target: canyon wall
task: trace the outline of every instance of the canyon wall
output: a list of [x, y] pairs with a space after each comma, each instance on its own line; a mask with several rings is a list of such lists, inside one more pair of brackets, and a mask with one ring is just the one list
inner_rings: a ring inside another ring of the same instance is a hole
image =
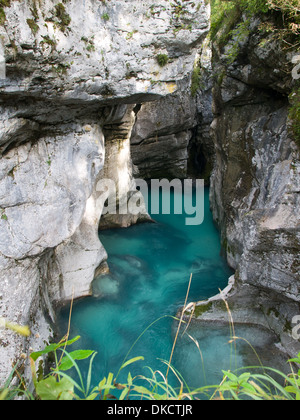
[[[29, 325], [33, 334], [27, 340], [5, 330], [0, 330], [0, 383], [4, 380], [22, 353], [27, 354], [30, 348], [39, 349], [51, 337], [55, 311], [53, 304], [90, 294], [92, 281], [97, 270], [106, 261], [106, 253], [98, 238], [98, 226], [104, 203], [97, 185], [104, 176], [121, 182], [120, 196], [124, 197], [135, 187], [130, 152], [130, 136], [136, 118], [135, 105], [163, 98], [189, 85], [196, 54], [208, 30], [209, 6], [203, 0], [196, 5], [191, 1], [185, 1], [183, 9], [177, 10], [176, 4], [165, 1], [159, 5], [147, 0], [123, 0], [100, 2], [96, 0], [79, 1], [27, 0], [21, 2], [10, 0], [1, 9], [0, 35], [5, 49], [6, 77], [0, 81], [1, 130], [0, 137], [0, 273], [1, 283], [0, 316], [15, 322]], [[127, 226], [137, 221], [138, 217], [134, 220], [122, 219], [113, 222], [121, 226]], [[103, 223], [108, 227], [113, 221], [104, 218]]]
[[[213, 58], [207, 38], [210, 8], [205, 1], [186, 1], [181, 5], [167, 1], [154, 4], [149, 0], [84, 1], [27, 0], [22, 2], [11, 0], [2, 8], [0, 34], [5, 48], [6, 78], [0, 81], [0, 280], [0, 317], [31, 326], [32, 336], [26, 339], [0, 329], [0, 384], [6, 378], [21, 353], [28, 354], [30, 348], [38, 349], [51, 339], [56, 305], [71, 299], [89, 295], [94, 277], [105, 270], [106, 252], [99, 240], [98, 228], [126, 227], [149, 218], [143, 210], [137, 215], [105, 214], [106, 201], [102, 196], [101, 181], [107, 178], [115, 181], [119, 203], [127, 201], [136, 189], [135, 178], [204, 178], [211, 183], [211, 204], [214, 218], [220, 229], [223, 247], [230, 265], [236, 270], [235, 285], [228, 298], [235, 321], [259, 325], [273, 330], [287, 351], [294, 353], [299, 343], [291, 337], [292, 317], [300, 314], [299, 251], [300, 244], [299, 217], [300, 165], [298, 148], [290, 132], [288, 119], [289, 95], [293, 86], [291, 61], [294, 51], [285, 51], [277, 40], [259, 30], [260, 20], [253, 18], [248, 35], [232, 40], [223, 49], [214, 44]], [[201, 315], [202, 319], [227, 321], [227, 315], [216, 301]]]
[[[272, 330], [285, 350], [293, 357], [300, 349], [300, 343], [292, 337], [293, 318], [300, 313], [300, 279], [299, 275], [300, 223], [299, 212], [300, 172], [299, 149], [290, 128], [291, 124], [288, 117], [290, 95], [296, 82], [292, 76], [292, 59], [297, 51], [286, 47], [285, 43], [272, 32], [262, 30], [262, 21], [258, 16], [246, 21], [247, 31], [235, 33], [225, 46], [215, 41], [213, 45], [213, 71], [214, 77], [213, 100], [214, 119], [211, 126], [211, 137], [215, 147], [215, 163], [211, 179], [210, 199], [214, 218], [221, 231], [223, 247], [230, 265], [236, 270], [235, 285], [227, 297], [234, 322], [260, 325]], [[208, 305], [200, 319], [220, 321], [227, 318], [221, 300]]]
[[211, 48], [208, 36], [198, 48], [193, 65], [193, 74], [199, 71], [196, 82], [191, 86], [190, 80], [183, 81], [177, 91], [157, 101], [142, 104], [137, 109], [136, 121], [131, 136], [131, 154], [135, 171], [135, 176], [145, 179], [203, 178], [208, 186], [215, 155], [213, 143], [210, 134], [210, 125], [213, 119], [212, 108], [212, 85]]

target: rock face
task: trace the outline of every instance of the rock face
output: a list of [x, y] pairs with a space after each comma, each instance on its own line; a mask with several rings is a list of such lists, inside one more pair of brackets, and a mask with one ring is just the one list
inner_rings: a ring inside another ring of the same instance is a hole
[[[215, 75], [214, 98], [214, 106], [215, 118], [212, 124], [212, 137], [215, 145], [216, 161], [211, 181], [211, 203], [214, 217], [221, 229], [223, 244], [226, 251], [229, 264], [236, 270], [236, 284], [229, 300], [236, 322], [241, 322], [261, 324], [274, 330], [287, 351], [291, 354], [300, 349], [299, 343], [291, 338], [293, 317], [300, 313], [300, 281], [299, 276], [300, 262], [299, 258], [300, 240], [299, 210], [300, 172], [299, 151], [288, 129], [288, 99], [293, 83], [290, 61], [292, 53], [287, 53], [273, 38], [258, 31], [259, 20], [252, 20], [250, 34], [239, 43], [239, 53], [232, 63], [228, 64], [228, 52], [233, 46], [229, 44], [223, 51], [214, 50], [214, 71]], [[208, 318], [220, 318], [220, 311], [212, 311]]]
[[[175, 5], [168, 3], [151, 7], [150, 2], [135, 2], [124, 0], [106, 3], [92, 0], [81, 3], [69, 0], [62, 3], [46, 0], [41, 7], [35, 1], [33, 6], [25, 1], [21, 3], [13, 1], [10, 8], [5, 8], [6, 20], [5, 30], [2, 31], [9, 54], [7, 58], [7, 74], [10, 81], [14, 74], [14, 83], [10, 82], [6, 89], [8, 95], [20, 95], [20, 90], [35, 97], [41, 97], [57, 101], [60, 98], [70, 103], [102, 101], [102, 103], [136, 103], [174, 92], [177, 82], [185, 78], [192, 67], [194, 58], [193, 53], [207, 31], [209, 7], [202, 2], [198, 8], [192, 1], [185, 2], [184, 9], [178, 14]], [[158, 64], [158, 56], [166, 57], [168, 64], [163, 67]]]
[[[103, 209], [100, 224], [100, 229], [104, 229], [118, 227], [128, 227], [138, 222], [145, 222], [151, 220], [144, 203], [143, 197], [141, 193], [136, 192], [136, 182], [133, 176], [133, 171], [132, 156], [130, 144], [130, 138], [134, 124], [136, 121], [135, 105], [122, 105], [116, 107], [104, 122], [103, 127], [106, 143], [106, 155], [104, 167], [99, 175], [99, 179], [107, 179], [113, 181], [113, 187], [107, 197], [108, 203]], [[135, 215], [128, 211], [128, 203], [132, 196], [133, 192], [140, 197], [141, 203], [140, 211]]]
[[[36, 349], [51, 337], [51, 321], [55, 319], [53, 304], [89, 294], [95, 270], [107, 257], [98, 237], [98, 226], [104, 203], [97, 185], [104, 175], [123, 181], [120, 196], [125, 197], [135, 185], [132, 176], [129, 139], [136, 116], [134, 104], [160, 99], [188, 85], [197, 50], [208, 30], [209, 6], [202, 2], [185, 1], [182, 9], [178, 11], [175, 4], [168, 2], [156, 6], [152, 1], [119, 0], [112, 2], [66, 0], [61, 3], [53, 0], [47, 0], [42, 2], [27, 0], [20, 2], [10, 0], [1, 10], [0, 36], [4, 46], [6, 62], [6, 79], [0, 80], [1, 131], [0, 136], [0, 269], [1, 283], [0, 315], [16, 322], [29, 324], [33, 334], [28, 341], [6, 331], [0, 330], [0, 383], [8, 376], [12, 362], [16, 361], [22, 351], [26, 353], [30, 346]], [[114, 219], [117, 225], [127, 226], [139, 219], [138, 215], [133, 219]], [[189, 134], [179, 136], [179, 141], [187, 141]]]
[[139, 176], [145, 179], [178, 178], [183, 179], [187, 177], [188, 169], [188, 147], [193, 134], [193, 130], [197, 124], [196, 113], [196, 102], [191, 97], [190, 90], [186, 89], [155, 102], [143, 104], [137, 114], [137, 120], [131, 138], [131, 147], [133, 163], [137, 166]]
[[213, 119], [212, 106], [211, 49], [207, 37], [198, 49], [193, 66], [193, 72], [198, 69], [201, 74], [193, 95], [190, 85], [185, 81], [176, 92], [158, 101], [142, 104], [137, 110], [136, 120], [131, 137], [131, 153], [133, 162], [135, 166], [135, 174], [145, 179], [165, 178], [172, 179], [176, 178], [183, 179], [190, 177], [204, 178], [208, 182], [214, 159], [214, 149], [209, 132], [209, 128]]
[[[6, 79], [0, 80], [0, 317], [31, 326], [32, 336], [25, 339], [0, 329], [0, 386], [10, 372], [11, 364], [31, 347], [37, 350], [51, 337], [56, 304], [90, 294], [92, 280], [104, 269], [107, 256], [98, 236], [98, 227], [127, 226], [148, 218], [143, 205], [136, 215], [106, 213], [106, 198], [110, 201], [114, 191], [103, 197], [101, 181], [108, 178], [116, 184], [117, 206], [126, 205], [136, 190], [135, 176], [146, 178], [179, 178], [207, 176], [214, 163], [211, 185], [211, 201], [214, 217], [220, 228], [229, 264], [236, 269], [235, 282], [227, 296], [235, 321], [257, 324], [273, 330], [287, 350], [294, 355], [300, 344], [291, 337], [292, 318], [300, 313], [299, 252], [300, 245], [299, 212], [300, 170], [299, 151], [288, 130], [288, 98], [292, 85], [291, 53], [286, 53], [271, 36], [258, 31], [260, 21], [253, 18], [248, 35], [238, 40], [239, 53], [229, 65], [227, 58], [234, 45], [229, 43], [225, 50], [214, 50], [214, 89], [212, 85], [210, 48], [204, 43], [209, 24], [209, 5], [204, 1], [184, 1], [180, 8], [176, 2], [164, 1], [154, 5], [151, 0], [80, 1], [32, 0], [19, 1], [7, 0], [1, 10], [0, 38], [3, 42], [6, 61]], [[214, 299], [202, 318], [224, 320], [224, 308]], [[210, 134], [209, 129], [213, 116], [211, 109], [212, 101], [215, 115]]]

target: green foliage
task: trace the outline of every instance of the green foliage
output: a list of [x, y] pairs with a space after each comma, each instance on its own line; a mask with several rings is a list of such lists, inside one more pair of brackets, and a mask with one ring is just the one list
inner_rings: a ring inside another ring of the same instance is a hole
[[275, 12], [282, 18], [277, 20], [277, 24], [269, 23], [262, 23], [260, 30], [273, 33], [276, 37], [283, 39], [293, 48], [300, 44], [300, 10], [298, 0], [211, 0], [211, 26], [210, 35], [211, 39], [217, 43], [220, 48], [224, 47], [230, 39], [236, 37], [238, 32], [242, 36], [246, 37], [246, 31], [249, 30], [250, 19], [255, 16], [262, 16], [268, 14], [270, 15]]
[[55, 14], [58, 19], [59, 19], [59, 23], [62, 31], [64, 32], [68, 25], [70, 24], [71, 20], [70, 16], [66, 13], [66, 11], [65, 7], [62, 3], [58, 3], [55, 7], [56, 14], [55, 12]]
[[46, 17], [46, 21], [54, 22], [55, 26], [56, 26], [63, 32], [65, 32], [71, 22], [71, 18], [67, 12], [65, 7], [62, 3], [58, 3], [51, 12], [51, 16], [47, 18]]
[[38, 32], [39, 28], [39, 26], [35, 21], [34, 19], [27, 19], [27, 23], [31, 30], [34, 35]]
[[[278, 370], [266, 367], [262, 367], [263, 373], [256, 373], [246, 372], [238, 376], [230, 371], [223, 371], [224, 377], [222, 382], [218, 389], [218, 392], [223, 400], [231, 399], [236, 400], [243, 400], [247, 399], [258, 400], [300, 400], [300, 369], [296, 375], [291, 366], [291, 372], [288, 376]], [[289, 360], [289, 362], [298, 363], [300, 362], [300, 352], [297, 358]], [[274, 380], [275, 375], [281, 379], [279, 380]]]
[[[174, 374], [179, 386], [173, 387], [168, 382], [168, 374], [164, 374], [160, 371], [154, 371], [148, 367], [148, 374], [134, 377], [129, 372], [125, 381], [121, 383], [118, 380], [120, 373], [133, 364], [144, 360], [143, 356], [127, 359], [129, 353], [147, 329], [141, 335], [128, 352], [116, 376], [110, 372], [106, 377], [102, 378], [97, 386], [92, 386], [93, 363], [97, 353], [92, 350], [66, 350], [80, 339], [79, 335], [71, 340], [64, 338], [58, 343], [54, 343], [47, 346], [43, 350], [31, 353], [30, 359], [33, 382], [35, 391], [34, 396], [26, 387], [25, 382], [21, 378], [21, 385], [17, 387], [11, 385], [19, 367], [18, 362], [14, 367], [9, 377], [0, 392], [0, 400], [14, 399], [17, 395], [23, 395], [25, 399], [46, 400], [109, 400], [114, 399], [123, 400], [127, 399], [150, 400], [191, 400], [204, 398], [211, 400], [219, 399], [224, 400], [300, 400], [300, 370], [294, 371], [292, 364], [300, 365], [300, 352], [296, 358], [289, 360], [291, 373], [287, 375], [276, 369], [260, 366], [244, 368], [237, 371], [223, 371], [223, 380], [219, 385], [207, 386], [195, 389], [190, 389], [183, 377], [168, 361], [160, 360]], [[49, 374], [42, 376], [36, 366], [39, 358], [53, 354], [54, 364]], [[87, 371], [80, 368], [80, 361], [89, 361]], [[238, 337], [233, 337], [233, 341]]]
[[300, 149], [300, 86], [299, 88], [294, 90], [289, 97], [291, 105], [289, 112], [289, 118], [291, 121], [291, 127], [293, 135], [297, 145]]
[[[160, 371], [154, 371], [148, 367], [148, 375], [140, 375], [133, 378], [129, 371], [126, 380], [121, 383], [118, 380], [120, 373], [133, 364], [145, 360], [141, 357], [127, 358], [136, 344], [149, 329], [163, 318], [170, 318], [166, 314], [150, 324], [140, 335], [129, 350], [116, 376], [111, 372], [94, 387], [92, 385], [93, 364], [97, 353], [92, 350], [76, 350], [70, 351], [69, 347], [79, 340], [79, 336], [69, 340], [67, 335], [58, 343], [52, 343], [41, 350], [30, 354], [30, 363], [34, 388], [34, 394], [28, 390], [24, 381], [18, 371], [20, 364], [16, 363], [3, 387], [0, 391], [0, 400], [9, 400], [21, 395], [26, 399], [34, 400], [123, 400], [128, 399], [135, 400], [198, 400], [202, 398], [213, 400], [219, 399], [224, 400], [300, 400], [300, 370], [294, 371], [293, 365], [300, 366], [300, 352], [296, 358], [287, 361], [290, 365], [290, 374], [287, 375], [276, 369], [261, 366], [242, 368], [235, 371], [223, 371], [223, 379], [220, 384], [191, 389], [180, 374], [171, 364], [173, 351], [176, 344], [177, 334], [175, 339], [170, 361], [159, 360], [167, 367], [166, 375]], [[53, 356], [54, 364], [49, 373], [44, 375], [40, 368], [36, 366], [40, 358]], [[178, 386], [174, 387], [169, 384], [168, 379], [169, 370], [177, 380]], [[80, 368], [80, 361], [88, 361], [88, 369], [83, 372]], [[21, 381], [19, 386], [12, 386], [13, 380], [16, 374]], [[187, 333], [187, 327], [184, 332], [194, 341], [201, 356], [200, 344]], [[233, 335], [228, 343], [232, 343], [241, 338]], [[177, 331], [178, 334], [183, 320], [183, 310]], [[257, 356], [254, 348], [248, 343]], [[178, 318], [170, 317], [178, 322]]]
[[0, 0], [0, 7], [10, 7], [11, 5], [11, 0]]
[[107, 14], [109, 13], [104, 13], [101, 17], [103, 20], [107, 22], [108, 20], [109, 22], [110, 16]]
[[240, 44], [246, 41], [248, 38], [250, 34], [250, 20], [248, 19], [244, 22], [242, 22], [237, 25], [235, 29], [230, 32], [230, 36], [234, 39], [234, 41], [229, 49], [228, 48], [227, 55], [227, 60], [228, 64], [232, 64], [236, 59], [239, 54], [240, 50]]
[[267, 0], [211, 0], [211, 27], [210, 36], [213, 41], [218, 40], [218, 44], [223, 47], [233, 34], [231, 32], [241, 19], [242, 14], [246, 14], [248, 18], [257, 14], [263, 14], [268, 12]]
[[[276, 369], [259, 366], [251, 368], [246, 372], [241, 373], [228, 371], [223, 371], [224, 376], [220, 385], [205, 387], [191, 390], [178, 371], [167, 362], [161, 360], [173, 373], [178, 381], [178, 387], [172, 387], [163, 373], [159, 371], [154, 372], [151, 368], [147, 368], [150, 373], [146, 376], [139, 376], [134, 378], [128, 373], [126, 383], [117, 383], [117, 378], [122, 370], [134, 363], [144, 360], [143, 357], [135, 357], [123, 363], [116, 377], [111, 373], [100, 381], [96, 387], [91, 388], [91, 379], [93, 362], [97, 353], [91, 350], [76, 350], [68, 353], [65, 348], [77, 341], [79, 337], [74, 339], [66, 342], [65, 341], [47, 346], [45, 350], [31, 355], [32, 360], [51, 352], [55, 353], [56, 366], [48, 376], [38, 381], [34, 369], [33, 376], [37, 397], [42, 400], [61, 400], [82, 399], [89, 400], [100, 399], [104, 400], [115, 399], [117, 394], [119, 400], [129, 399], [160, 400], [173, 400], [198, 399], [202, 395], [209, 399], [240, 400], [246, 399], [261, 400], [300, 400], [300, 369], [296, 374], [291, 366], [291, 373], [286, 375]], [[77, 361], [90, 359], [87, 377], [85, 382]], [[66, 372], [73, 368], [76, 370], [79, 380], [77, 382], [70, 376]], [[296, 358], [288, 362], [300, 364], [300, 352]], [[63, 357], [58, 361], [57, 350], [62, 351]], [[251, 373], [252, 370], [261, 370], [261, 373]], [[274, 379], [275, 374], [280, 380]]]
[[[116, 378], [112, 373], [109, 373], [107, 378], [103, 378], [96, 387], [92, 388], [91, 383], [93, 362], [97, 354], [94, 350], [81, 350], [67, 351], [66, 348], [78, 341], [80, 337], [78, 336], [71, 340], [64, 339], [58, 343], [50, 344], [43, 350], [31, 353], [31, 365], [33, 381], [37, 399], [44, 400], [93, 400], [97, 398], [106, 400], [112, 397], [111, 392], [115, 390], [123, 390], [119, 399], [124, 399], [133, 389], [136, 393], [138, 389], [133, 384], [132, 378], [129, 372], [127, 384], [122, 385], [117, 383]], [[55, 366], [50, 373], [44, 377], [38, 378], [35, 363], [41, 356], [48, 356], [54, 354]], [[89, 366], [86, 380], [84, 380], [84, 376], [79, 366], [78, 361], [89, 360]], [[144, 359], [141, 357], [136, 357], [124, 362], [119, 371], [117, 376], [125, 368], [132, 364]], [[71, 369], [77, 373], [77, 380], [68, 374]]]
[[51, 36], [47, 35], [42, 35], [43, 40], [40, 42], [41, 46], [47, 45], [51, 47], [51, 51], [53, 52], [56, 48], [57, 44], [56, 40], [49, 37]]
[[0, 25], [3, 26], [5, 24], [6, 20], [6, 15], [3, 9], [4, 8], [0, 8]]
[[173, 1], [175, 2], [171, 3], [172, 9], [172, 14], [176, 24], [187, 12], [186, 7], [183, 0], [182, 2], [179, 0], [175, 0]]
[[[76, 342], [80, 337], [78, 336], [73, 339], [67, 341], [64, 339], [58, 343], [51, 344], [41, 351], [35, 352], [30, 355], [33, 381], [36, 393], [38, 399], [45, 400], [67, 400], [80, 399], [76, 393], [82, 394], [84, 399], [88, 399], [90, 392], [91, 377], [93, 361], [97, 353], [90, 350], [76, 350], [72, 352], [67, 352], [66, 348]], [[55, 367], [51, 369], [51, 373], [45, 377], [39, 379], [36, 372], [35, 363], [39, 357], [43, 356], [53, 354], [55, 361]], [[81, 360], [90, 359], [88, 375], [86, 381], [84, 381], [83, 376], [76, 361]], [[64, 373], [74, 367], [78, 375], [78, 380], [77, 382], [70, 376]], [[59, 358], [59, 352], [61, 353]]]
[[[28, 391], [22, 378], [20, 380], [20, 384], [16, 388], [14, 378], [17, 373], [19, 368], [20, 368], [20, 363], [16, 363], [11, 372], [9, 376], [5, 382], [2, 388], [0, 388], [0, 401], [7, 400], [13, 400], [17, 397], [23, 396], [25, 400], [34, 400], [33, 394]], [[19, 377], [20, 379], [20, 375], [18, 375]]]
[[195, 65], [193, 70], [191, 84], [191, 94], [193, 98], [196, 94], [200, 86], [201, 80], [201, 69], [199, 66]]
[[168, 55], [164, 54], [158, 54], [156, 57], [156, 59], [159, 65], [162, 67], [166, 66], [169, 60], [169, 59]]

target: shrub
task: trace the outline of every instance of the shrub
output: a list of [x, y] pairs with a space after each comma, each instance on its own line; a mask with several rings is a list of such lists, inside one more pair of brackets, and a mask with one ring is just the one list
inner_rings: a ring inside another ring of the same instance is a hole
[[108, 13], [105, 13], [101, 16], [102, 18], [105, 22], [109, 21], [110, 17], [109, 17]]
[[31, 30], [34, 35], [38, 32], [39, 28], [39, 26], [35, 21], [34, 19], [27, 19], [27, 23]]
[[58, 25], [60, 28], [63, 33], [69, 25], [71, 21], [71, 19], [69, 15], [67, 13], [65, 7], [62, 3], [57, 3], [59, 4], [55, 5], [55, 15], [58, 20]]
[[289, 112], [289, 118], [291, 121], [291, 127], [294, 138], [295, 141], [299, 148], [300, 148], [300, 86], [299, 88], [293, 91], [289, 97], [291, 105]]
[[273, 33], [282, 38], [293, 38], [288, 40], [291, 48], [293, 48], [300, 44], [300, 9], [298, 0], [211, 0], [211, 25], [210, 36], [213, 41], [217, 41], [220, 47], [224, 46], [233, 34], [232, 31], [241, 20], [243, 13], [248, 20], [252, 17], [258, 15], [264, 15], [268, 13], [277, 13], [281, 14], [281, 19], [277, 23], [278, 26], [272, 25], [267, 26]]
[[194, 97], [200, 87], [201, 79], [201, 70], [199, 66], [194, 66], [191, 82], [191, 93], [192, 97]]
[[166, 66], [169, 60], [169, 59], [168, 55], [164, 54], [158, 54], [156, 57], [156, 59], [159, 65], [162, 67]]
[[[98, 386], [92, 387], [93, 362], [97, 354], [94, 350], [79, 350], [69, 351], [65, 349], [81, 338], [78, 336], [71, 340], [65, 338], [58, 343], [48, 345], [44, 350], [32, 353], [30, 357], [32, 374], [35, 391], [35, 395], [29, 392], [23, 380], [22, 385], [23, 389], [10, 387], [13, 376], [17, 372], [16, 364], [4, 387], [0, 391], [0, 400], [14, 398], [21, 392], [26, 399], [51, 400], [123, 400], [127, 399], [136, 400], [198, 400], [202, 398], [212, 400], [220, 399], [225, 400], [300, 400], [300, 370], [294, 371], [292, 363], [300, 364], [300, 352], [295, 359], [289, 360], [291, 373], [287, 375], [278, 370], [262, 366], [241, 369], [237, 371], [223, 371], [223, 379], [220, 384], [194, 389], [189, 388], [180, 374], [169, 362], [163, 362], [173, 373], [178, 381], [178, 387], [174, 388], [168, 382], [168, 375], [148, 368], [149, 374], [134, 377], [128, 372], [127, 379], [121, 383], [117, 380], [122, 370], [133, 364], [144, 360], [143, 356], [124, 361], [116, 376], [111, 372], [104, 378], [99, 378]], [[53, 354], [55, 363], [49, 374], [44, 376], [36, 371], [35, 363], [40, 357]], [[79, 363], [84, 360], [89, 361], [86, 375], [81, 369]], [[239, 337], [232, 337], [232, 341], [237, 340]], [[73, 372], [70, 377], [71, 368]]]

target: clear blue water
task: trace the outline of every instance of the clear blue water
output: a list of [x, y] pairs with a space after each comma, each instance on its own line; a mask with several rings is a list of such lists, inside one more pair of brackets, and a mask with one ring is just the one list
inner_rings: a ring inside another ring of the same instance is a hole
[[[205, 189], [205, 214], [204, 223], [199, 226], [185, 226], [185, 215], [155, 215], [156, 224], [140, 224], [130, 228], [100, 232], [100, 238], [109, 255], [110, 274], [96, 280], [93, 285], [94, 296], [74, 303], [72, 315], [71, 336], [80, 335], [81, 339], [78, 343], [78, 347], [96, 350], [98, 354], [94, 363], [93, 380], [95, 384], [110, 372], [117, 373], [126, 355], [139, 336], [144, 333], [132, 349], [127, 358], [142, 356], [146, 359], [124, 370], [119, 380], [126, 379], [129, 371], [132, 375], [147, 374], [146, 366], [166, 372], [166, 366], [158, 359], [169, 360], [177, 325], [173, 318], [184, 303], [190, 275], [194, 273], [189, 298], [190, 302], [209, 298], [226, 286], [232, 273], [222, 256], [219, 233], [214, 225], [209, 207], [208, 189]], [[187, 335], [179, 337], [172, 363], [181, 373], [191, 387], [198, 387], [207, 384], [217, 384], [222, 378], [222, 370], [234, 367], [244, 362], [244, 354], [242, 349], [234, 355], [234, 366], [232, 366], [232, 347], [228, 343], [230, 336], [229, 327], [201, 327], [197, 324], [192, 324], [188, 332], [198, 341], [202, 354], [202, 358], [196, 345]], [[59, 315], [59, 326], [62, 336], [67, 331], [68, 308], [64, 308]], [[170, 316], [156, 321], [166, 315]]]

